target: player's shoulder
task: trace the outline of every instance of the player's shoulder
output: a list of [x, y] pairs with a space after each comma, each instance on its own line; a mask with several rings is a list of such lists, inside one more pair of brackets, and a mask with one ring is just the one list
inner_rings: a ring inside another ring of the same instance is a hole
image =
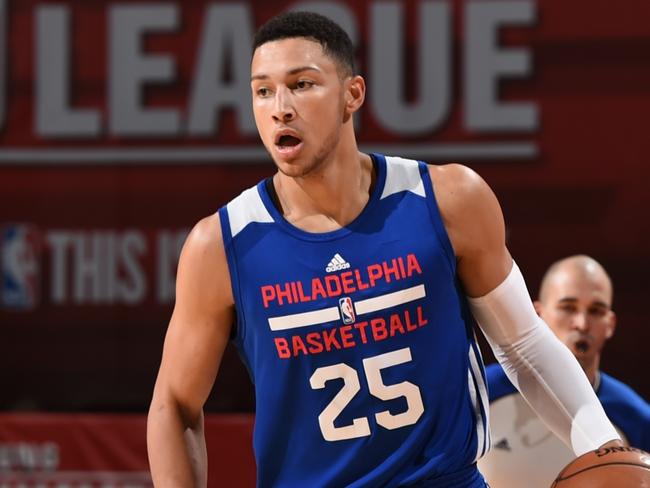
[[180, 255], [179, 268], [179, 273], [185, 273], [189, 272], [193, 275], [203, 275], [204, 271], [211, 270], [217, 274], [221, 271], [226, 270], [226, 263], [225, 250], [220, 215], [216, 212], [203, 218], [196, 223], [190, 232], [186, 240]]
[[428, 169], [438, 203], [442, 210], [450, 216], [468, 216], [481, 214], [482, 209], [489, 209], [497, 203], [493, 191], [486, 182], [476, 171], [465, 165], [457, 163], [450, 163], [446, 164], [429, 164]]
[[233, 302], [230, 286], [230, 279], [219, 213], [215, 213], [198, 221], [191, 230], [183, 246], [180, 256], [177, 277], [177, 306], [182, 303], [186, 309], [188, 303], [195, 309], [207, 309], [212, 310], [221, 306], [225, 307], [230, 306]]
[[516, 388], [510, 381], [499, 363], [492, 363], [485, 367], [486, 378], [488, 389], [489, 401], [493, 402], [503, 397], [517, 392]]
[[624, 408], [629, 412], [637, 412], [637, 414], [644, 416], [650, 423], [650, 404], [628, 385], [606, 373], [601, 372], [601, 383], [598, 392], [598, 396], [604, 406], [611, 405], [620, 408]]
[[458, 194], [459, 193], [464, 196], [476, 194], [489, 188], [486, 183], [480, 175], [470, 167], [463, 164], [457, 163], [433, 164], [429, 163], [427, 166], [432, 181], [438, 192], [441, 191]]
[[429, 173], [434, 188], [435, 198], [456, 254], [460, 259], [470, 255], [478, 250], [483, 251], [494, 243], [494, 248], [502, 246], [505, 225], [503, 221], [503, 215], [497, 199], [492, 190], [481, 176], [469, 167], [461, 164], [429, 165]]
[[186, 247], [197, 250], [204, 249], [208, 249], [214, 246], [223, 246], [222, 230], [221, 225], [221, 219], [218, 211], [201, 219], [195, 224], [190, 233], [186, 242]]

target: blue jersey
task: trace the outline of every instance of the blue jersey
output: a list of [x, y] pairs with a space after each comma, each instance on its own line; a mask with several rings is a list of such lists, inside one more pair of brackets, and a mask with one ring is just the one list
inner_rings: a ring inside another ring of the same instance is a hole
[[220, 210], [223, 235], [237, 311], [236, 343], [256, 388], [256, 416], [254, 442], [259, 486], [334, 487], [427, 486], [465, 488], [486, 486], [474, 463], [488, 448], [486, 413], [487, 401], [483, 367], [466, 301], [456, 276], [455, 257], [435, 200], [432, 183], [425, 163], [405, 159], [372, 155], [377, 178], [367, 205], [353, 222], [341, 229], [324, 233], [309, 233], [290, 225], [276, 208], [265, 181], [249, 189]]
[[[595, 391], [609, 419], [630, 445], [650, 452], [650, 405], [631, 388], [618, 380], [600, 371], [599, 376], [600, 380]], [[500, 365], [492, 364], [487, 367], [487, 374], [489, 390], [489, 398], [491, 403], [508, 395], [519, 394], [507, 377]]]

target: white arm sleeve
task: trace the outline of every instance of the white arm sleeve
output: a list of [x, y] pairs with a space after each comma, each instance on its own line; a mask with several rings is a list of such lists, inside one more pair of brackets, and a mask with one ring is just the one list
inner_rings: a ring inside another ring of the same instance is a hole
[[536, 313], [530, 298], [522, 275], [515, 262], [507, 278], [496, 288], [483, 297], [468, 299], [473, 314], [480, 326], [509, 379], [518, 389], [531, 407], [553, 432], [571, 448], [577, 456], [599, 447], [606, 442], [620, 438], [607, 417], [588, 380], [576, 359], [566, 346], [560, 342]]

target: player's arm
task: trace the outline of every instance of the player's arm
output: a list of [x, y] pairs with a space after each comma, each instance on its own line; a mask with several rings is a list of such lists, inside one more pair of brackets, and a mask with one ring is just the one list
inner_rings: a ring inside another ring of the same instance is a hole
[[505, 227], [501, 210], [497, 200], [490, 188], [476, 173], [460, 164], [429, 168], [436, 190], [436, 196], [457, 260], [457, 272], [468, 296], [472, 311], [509, 378], [544, 422], [578, 455], [618, 438], [617, 433], [607, 418], [592, 388], [574, 356], [553, 334], [536, 314], [521, 273], [509, 254], [505, 244]]
[[234, 315], [234, 306], [218, 214], [214, 214], [199, 222], [189, 235], [181, 253], [177, 275], [175, 308], [166, 334], [161, 363], [148, 416], [147, 431], [147, 446], [152, 477], [156, 487], [201, 487], [207, 484], [207, 458], [203, 428], [203, 406], [213, 385], [224, 350], [228, 342]]

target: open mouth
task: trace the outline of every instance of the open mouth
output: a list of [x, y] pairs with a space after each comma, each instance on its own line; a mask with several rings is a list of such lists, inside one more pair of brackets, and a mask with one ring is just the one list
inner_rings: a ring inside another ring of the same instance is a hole
[[287, 148], [296, 146], [302, 142], [299, 138], [292, 135], [282, 135], [276, 140], [276, 145], [280, 148]]
[[281, 155], [282, 159], [289, 160], [296, 158], [300, 152], [303, 145], [302, 139], [292, 131], [284, 130], [275, 136], [275, 145], [277, 152]]
[[582, 339], [577, 341], [576, 341], [574, 345], [576, 351], [581, 353], [585, 353], [589, 351], [590, 347], [590, 345], [589, 341]]

